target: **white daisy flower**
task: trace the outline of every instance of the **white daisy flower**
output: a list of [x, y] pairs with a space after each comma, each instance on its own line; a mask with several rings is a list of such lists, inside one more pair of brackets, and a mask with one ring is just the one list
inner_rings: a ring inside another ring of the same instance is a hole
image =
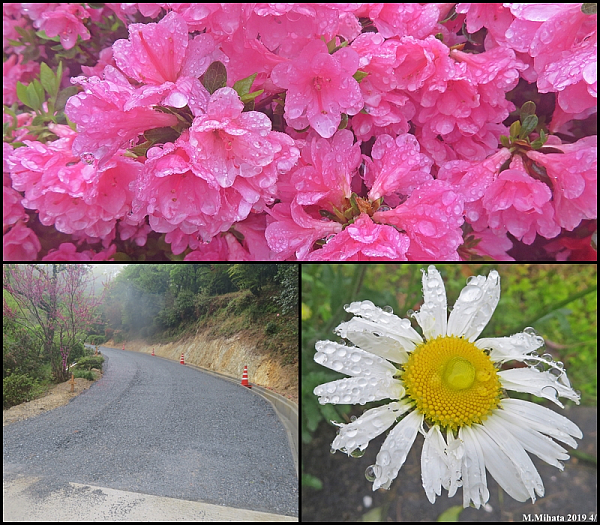
[[[373, 489], [388, 488], [402, 466], [419, 430], [425, 437], [421, 458], [422, 482], [428, 499], [433, 503], [444, 487], [452, 497], [459, 487], [463, 487], [463, 507], [473, 504], [477, 509], [489, 499], [486, 477], [486, 469], [509, 495], [520, 502], [545, 495], [543, 483], [527, 451], [562, 470], [561, 461], [569, 458], [565, 450], [550, 437], [575, 448], [583, 433], [573, 422], [549, 409], [527, 401], [507, 398], [505, 390], [530, 393], [550, 400], [562, 407], [558, 395], [579, 403], [579, 396], [571, 387], [561, 363], [552, 361], [552, 356], [536, 353], [545, 341], [530, 328], [509, 337], [477, 339], [492, 316], [500, 298], [500, 276], [495, 270], [488, 275], [469, 278], [448, 318], [445, 288], [439, 272], [431, 265], [423, 275], [424, 303], [419, 312], [412, 314], [423, 331], [424, 339], [411, 327], [410, 321], [393, 315], [390, 308], [380, 309], [369, 301], [355, 302], [344, 307], [356, 317], [337, 326], [336, 333], [358, 346], [348, 346], [330, 341], [316, 342], [315, 362], [351, 377], [316, 386], [314, 390], [321, 404], [358, 404], [384, 399], [395, 400], [386, 405], [368, 410], [349, 424], [337, 424], [340, 428], [331, 450], [340, 450], [354, 456], [362, 455], [370, 440], [392, 427], [379, 452], [375, 464], [367, 468], [366, 475], [373, 482]], [[500, 365], [507, 361], [523, 361], [528, 367], [499, 371]]]

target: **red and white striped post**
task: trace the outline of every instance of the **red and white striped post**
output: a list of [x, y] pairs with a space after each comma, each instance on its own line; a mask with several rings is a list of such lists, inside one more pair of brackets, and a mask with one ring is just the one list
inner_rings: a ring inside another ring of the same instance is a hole
[[182, 352], [180, 360], [180, 364], [185, 365], [184, 359], [184, 355]]

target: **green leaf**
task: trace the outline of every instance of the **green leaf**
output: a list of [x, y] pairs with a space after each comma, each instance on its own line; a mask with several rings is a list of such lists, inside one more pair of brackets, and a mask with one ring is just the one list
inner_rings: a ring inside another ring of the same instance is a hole
[[338, 125], [338, 130], [342, 130], [346, 128], [348, 123], [348, 115], [344, 113], [342, 113], [341, 116], [341, 121], [339, 127]]
[[152, 141], [154, 143], [162, 143], [173, 142], [179, 137], [179, 133], [173, 129], [169, 127], [162, 127], [148, 130], [144, 132], [144, 136], [148, 141]]
[[35, 89], [37, 94], [40, 101], [40, 107], [45, 101], [45, 93], [44, 89], [41, 84], [36, 78], [32, 83], [33, 83]]
[[72, 96], [78, 93], [79, 89], [78, 86], [70, 86], [60, 91], [57, 97], [55, 109], [56, 111], [60, 111], [64, 110], [67, 100]]
[[35, 86], [35, 79], [27, 87], [27, 96], [29, 103], [29, 107], [35, 110], [40, 110], [43, 99], [44, 98], [40, 99], [38, 92]]
[[538, 123], [538, 117], [535, 115], [527, 115], [523, 120], [519, 134], [519, 138], [524, 139], [535, 129]]
[[29, 101], [29, 99], [27, 93], [27, 88], [24, 84], [19, 81], [18, 80], [16, 89], [17, 91], [17, 95], [19, 99], [23, 104], [28, 106], [31, 107]]
[[54, 92], [57, 94], [53, 96], [55, 96], [58, 94], [62, 80], [63, 72], [63, 65], [61, 60], [59, 64], [56, 75], [56, 91]]
[[534, 102], [532, 101], [526, 101], [522, 106], [520, 110], [520, 116], [522, 121], [526, 116], [531, 115], [535, 115], [536, 110], [536, 106]]
[[501, 143], [503, 147], [507, 148], [510, 146], [510, 142], [509, 138], [503, 135], [501, 135], [500, 138], [500, 143]]
[[319, 214], [323, 217], [336, 222], [340, 222], [339, 218], [337, 216], [330, 212], [326, 210], [321, 209], [320, 211], [319, 209]]
[[245, 94], [242, 96], [240, 98], [243, 103], [246, 103], [251, 101], [264, 92], [264, 90], [259, 90], [254, 92]]
[[513, 142], [518, 138], [521, 128], [521, 124], [519, 120], [516, 121], [512, 123], [510, 127], [510, 138], [511, 142]]
[[310, 487], [317, 490], [321, 490], [323, 486], [322, 481], [314, 476], [309, 474], [303, 473], [302, 474], [302, 486], [305, 487]]
[[116, 252], [113, 257], [112, 260], [117, 261], [131, 261], [131, 259], [129, 255], [123, 252]]
[[56, 96], [57, 92], [56, 87], [55, 89], [56, 81], [55, 76], [53, 72], [46, 63], [42, 62], [40, 65], [40, 78], [41, 84], [45, 90], [51, 97]]
[[42, 39], [56, 42], [60, 42], [60, 38], [58, 35], [54, 37], [51, 37], [47, 36], [44, 30], [40, 30], [35, 32], [35, 35]]
[[597, 4], [595, 3], [583, 3], [581, 7], [582, 14], [583, 13], [587, 15], [593, 15], [597, 13]]
[[353, 77], [356, 81], [360, 83], [362, 79], [364, 79], [367, 75], [368, 77], [368, 73], [360, 70], [357, 70], [353, 76]]
[[214, 61], [209, 67], [202, 78], [202, 83], [209, 93], [212, 94], [217, 90], [226, 86], [227, 78], [227, 73], [225, 65], [219, 61]]
[[233, 85], [233, 88], [238, 94], [244, 102], [243, 96], [249, 94], [251, 86], [257, 76], [257, 72], [245, 78], [238, 81]]
[[460, 515], [463, 510], [463, 507], [459, 505], [455, 506], [452, 506], [441, 513], [436, 521], [439, 522], [457, 522]]

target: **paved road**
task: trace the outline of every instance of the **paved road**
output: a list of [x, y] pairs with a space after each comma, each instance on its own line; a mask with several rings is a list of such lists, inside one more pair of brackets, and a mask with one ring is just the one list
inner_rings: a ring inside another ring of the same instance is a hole
[[291, 516], [298, 516], [298, 483], [285, 432], [270, 403], [242, 387], [173, 362], [138, 353], [102, 348], [103, 355], [108, 358], [103, 378], [67, 405], [3, 429], [4, 482], [11, 482], [22, 476], [41, 478], [27, 490], [32, 498], [47, 498], [52, 492], [64, 489], [69, 482]]

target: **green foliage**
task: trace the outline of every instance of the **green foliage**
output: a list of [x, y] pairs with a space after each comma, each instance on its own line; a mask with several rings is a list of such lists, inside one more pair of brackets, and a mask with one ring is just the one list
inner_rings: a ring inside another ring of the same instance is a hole
[[[187, 333], [197, 333], [199, 328], [205, 330], [215, 337], [228, 337], [243, 330], [254, 333], [263, 351], [281, 354], [284, 363], [296, 363], [298, 359], [297, 337], [298, 265], [270, 264], [147, 264], [128, 264], [111, 284], [102, 307], [103, 317], [106, 323], [105, 334], [111, 335], [116, 343], [141, 337], [153, 342], [166, 341], [181, 337]], [[264, 332], [268, 324], [270, 333]]]
[[279, 295], [275, 298], [275, 302], [281, 307], [281, 313], [285, 315], [289, 312], [298, 312], [299, 292], [299, 283], [298, 279], [299, 275], [299, 265], [293, 264], [280, 264], [279, 263], [275, 280], [280, 283], [281, 288]]
[[[100, 335], [92, 335], [87, 338], [88, 343], [94, 345], [100, 345], [104, 343], [111, 338]], [[111, 331], [111, 336], [112, 338], [112, 333], [115, 331]]]
[[3, 408], [7, 408], [33, 399], [36, 395], [39, 389], [39, 384], [36, 380], [25, 374], [11, 374], [3, 378]]
[[95, 379], [93, 372], [89, 371], [74, 371], [73, 374], [75, 378], [80, 378], [85, 379], [90, 381], [94, 381]]
[[72, 362], [77, 360], [85, 356], [86, 352], [85, 347], [83, 343], [78, 341], [73, 344], [70, 349], [69, 356], [69, 360]]
[[270, 264], [235, 264], [230, 265], [227, 272], [232, 282], [241, 290], [249, 290], [256, 296], [260, 295], [263, 286], [268, 282], [272, 282], [277, 269], [276, 265]]
[[276, 323], [272, 321], [268, 322], [265, 328], [265, 333], [268, 335], [273, 335], [278, 332], [278, 327]]
[[190, 290], [185, 289], [181, 291], [177, 297], [175, 303], [175, 307], [178, 314], [182, 321], [183, 320], [188, 319], [192, 317], [194, 313], [194, 293]]
[[217, 90], [227, 86], [227, 71], [225, 65], [221, 62], [215, 60], [208, 68], [201, 78], [201, 82], [210, 94], [212, 94]]
[[[76, 366], [78, 369], [90, 371], [93, 368], [102, 369], [102, 364], [104, 361], [104, 357], [100, 355], [96, 356], [92, 355], [93, 356], [83, 357], [78, 361]], [[80, 375], [76, 377], [81, 377]]]
[[15, 323], [9, 318], [5, 318], [3, 325], [3, 377], [7, 377], [10, 371], [16, 374], [26, 374], [34, 377], [39, 377], [41, 373], [40, 369], [44, 362], [44, 356], [39, 353], [39, 341], [33, 336], [32, 332]]

